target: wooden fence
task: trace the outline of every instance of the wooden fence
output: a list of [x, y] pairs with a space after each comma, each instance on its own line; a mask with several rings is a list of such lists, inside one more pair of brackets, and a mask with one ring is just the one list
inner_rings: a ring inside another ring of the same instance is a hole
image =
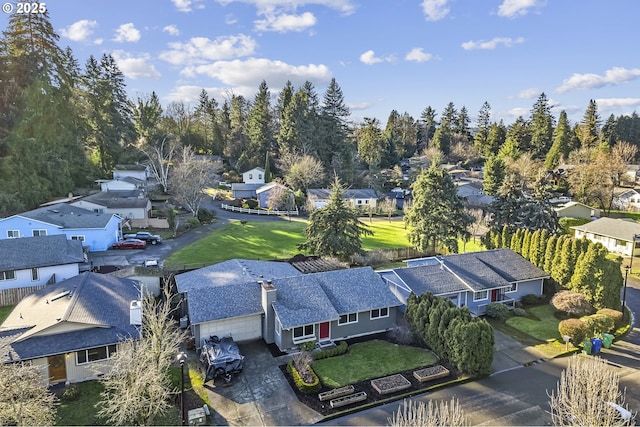
[[47, 285], [41, 285], [37, 286], [33, 286], [21, 288], [15, 288], [0, 290], [0, 307], [9, 306], [15, 305], [26, 296], [38, 290], [42, 289]]
[[248, 213], [250, 214], [265, 215], [269, 216], [270, 215], [298, 216], [299, 212], [296, 206], [296, 210], [284, 211], [276, 210], [254, 209], [249, 209], [237, 207], [225, 204], [221, 204], [221, 208], [227, 210], [234, 212]]

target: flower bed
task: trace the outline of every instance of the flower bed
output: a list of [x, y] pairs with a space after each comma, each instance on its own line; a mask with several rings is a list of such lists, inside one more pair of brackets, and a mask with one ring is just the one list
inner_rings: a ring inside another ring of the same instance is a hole
[[371, 385], [378, 393], [382, 395], [394, 393], [398, 391], [406, 389], [412, 386], [411, 385], [410, 381], [406, 379], [403, 375], [399, 374], [389, 376], [371, 380]]
[[414, 371], [413, 374], [414, 378], [415, 378], [422, 383], [423, 382], [445, 377], [450, 375], [450, 371], [441, 365], [436, 365], [434, 366]]
[[354, 393], [355, 387], [352, 385], [336, 388], [331, 390], [319, 393], [318, 397], [320, 401], [324, 401], [333, 399], [345, 396]]
[[330, 404], [331, 408], [335, 408], [348, 405], [354, 403], [368, 399], [367, 398], [367, 393], [362, 391], [357, 393], [346, 396], [341, 397], [330, 400]]

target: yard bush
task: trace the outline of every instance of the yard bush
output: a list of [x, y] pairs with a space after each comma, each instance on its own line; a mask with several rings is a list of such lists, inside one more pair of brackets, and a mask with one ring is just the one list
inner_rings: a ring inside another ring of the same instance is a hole
[[494, 319], [503, 320], [507, 318], [509, 314], [509, 309], [505, 305], [498, 302], [493, 302], [487, 305], [486, 311], [486, 315]]
[[607, 333], [614, 329], [614, 320], [607, 316], [603, 314], [592, 314], [594, 315], [586, 316], [579, 319], [584, 322], [586, 326], [587, 337], [593, 337], [605, 333]]
[[551, 305], [557, 310], [568, 313], [568, 314], [578, 316], [584, 316], [592, 314], [596, 311], [587, 300], [585, 295], [580, 293], [568, 291], [564, 290], [557, 293], [551, 300]]
[[527, 313], [525, 309], [518, 307], [514, 309], [513, 310], [513, 315], [520, 317], [523, 317], [527, 315]]
[[389, 262], [390, 258], [386, 251], [379, 250], [372, 251], [367, 251], [360, 254], [356, 254], [352, 256], [351, 260], [352, 264], [359, 266], [366, 266], [377, 267]]
[[600, 314], [605, 315], [611, 318], [614, 322], [614, 326], [616, 329], [622, 327], [623, 325], [623, 316], [622, 312], [608, 308], [605, 308], [598, 310], [596, 314]]
[[522, 303], [526, 305], [535, 305], [539, 302], [539, 298], [537, 295], [533, 294], [527, 294], [522, 297]]
[[190, 228], [196, 227], [200, 225], [200, 222], [197, 217], [189, 217], [185, 220], [185, 224]]
[[327, 358], [341, 355], [347, 352], [348, 348], [348, 345], [346, 341], [340, 341], [336, 347], [329, 349], [319, 351], [312, 354], [314, 360], [319, 360]]
[[198, 211], [197, 217], [201, 224], [211, 223], [216, 217], [216, 212], [205, 208], [200, 208]]
[[257, 200], [255, 199], [245, 199], [243, 204], [243, 208], [244, 207], [250, 209], [257, 209], [259, 204]]
[[561, 336], [570, 336], [573, 344], [577, 345], [581, 343], [586, 339], [587, 335], [587, 326], [582, 320], [578, 319], [567, 319], [560, 322], [558, 326], [558, 330]]
[[302, 376], [294, 366], [293, 361], [290, 361], [287, 365], [287, 371], [292, 378], [298, 390], [304, 394], [311, 394], [319, 392], [322, 386], [318, 377], [315, 373], [310, 366], [307, 366], [307, 373], [311, 376], [312, 380], [309, 382], [305, 381]]

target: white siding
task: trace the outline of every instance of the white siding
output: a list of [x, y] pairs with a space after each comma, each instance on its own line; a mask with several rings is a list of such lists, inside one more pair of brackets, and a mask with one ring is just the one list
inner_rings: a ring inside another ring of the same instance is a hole
[[[199, 324], [200, 334], [200, 340], [205, 339], [213, 335], [222, 336], [231, 335], [235, 341], [245, 341], [257, 339], [262, 337], [262, 314], [247, 316], [226, 319]], [[201, 343], [197, 343], [199, 348]]]
[[79, 268], [77, 263], [75, 264], [70, 264], [57, 266], [39, 267], [38, 270], [38, 280], [32, 280], [32, 270], [30, 269], [19, 270], [15, 271], [16, 278], [12, 280], [4, 280], [0, 281], [0, 290], [5, 289], [20, 288], [25, 287], [45, 285], [51, 277], [55, 274], [55, 279], [56, 283], [61, 281], [79, 275]]

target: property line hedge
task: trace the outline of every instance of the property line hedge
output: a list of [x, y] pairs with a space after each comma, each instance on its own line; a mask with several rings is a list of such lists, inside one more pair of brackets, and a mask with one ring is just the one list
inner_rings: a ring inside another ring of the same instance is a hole
[[330, 349], [322, 350], [312, 353], [314, 360], [319, 360], [340, 355], [346, 353], [348, 349], [348, 345], [346, 341], [342, 341], [335, 347]]

